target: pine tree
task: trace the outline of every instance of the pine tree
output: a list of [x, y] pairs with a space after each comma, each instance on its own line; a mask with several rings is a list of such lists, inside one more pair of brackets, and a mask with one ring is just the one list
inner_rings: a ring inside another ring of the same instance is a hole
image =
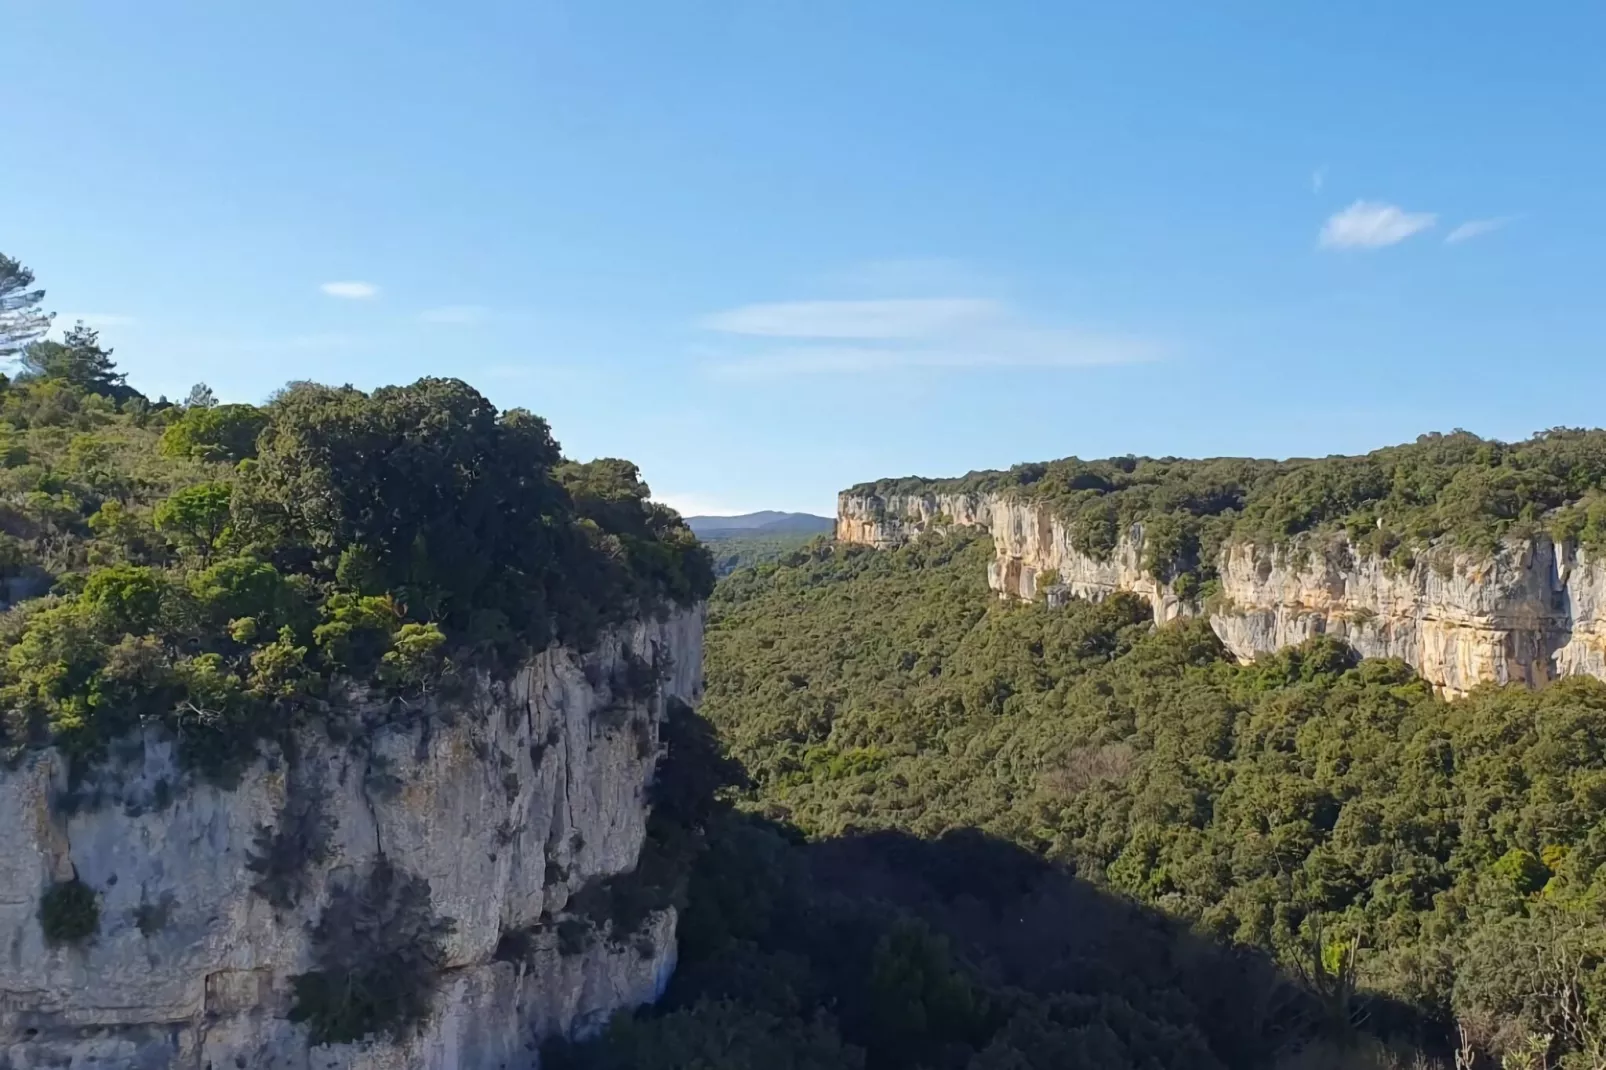
[[23, 351], [20, 359], [23, 371], [19, 378], [56, 380], [68, 383], [90, 392], [121, 398], [135, 393], [126, 384], [126, 375], [116, 372], [111, 350], [100, 346], [97, 332], [79, 320], [66, 334], [61, 342], [45, 340], [31, 342]]
[[199, 382], [192, 386], [184, 403], [184, 407], [209, 409], [217, 406], [218, 402], [212, 389], [205, 382]]
[[48, 331], [53, 316], [39, 310], [46, 291], [33, 288], [34, 273], [18, 261], [0, 253], [0, 359], [14, 358], [31, 343], [40, 338]]

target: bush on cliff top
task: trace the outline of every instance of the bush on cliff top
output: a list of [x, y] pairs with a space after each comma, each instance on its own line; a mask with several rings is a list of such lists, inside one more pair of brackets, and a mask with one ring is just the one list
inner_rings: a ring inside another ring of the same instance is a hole
[[1276, 545], [1309, 533], [1345, 531], [1363, 551], [1387, 558], [1402, 546], [1419, 549], [1442, 540], [1455, 548], [1488, 554], [1503, 537], [1547, 529], [1597, 549], [1606, 547], [1606, 431], [1560, 428], [1512, 444], [1489, 440], [1464, 432], [1422, 435], [1414, 443], [1380, 449], [1365, 455], [1277, 461], [1230, 458], [1198, 459], [1127, 457], [1090, 461], [1074, 458], [1018, 465], [1006, 471], [974, 472], [959, 479], [899, 479], [860, 484], [849, 494], [996, 493], [1051, 505], [1067, 523], [1076, 549], [1102, 559], [1134, 522], [1145, 522], [1148, 546], [1145, 568], [1164, 580], [1189, 570], [1208, 580], [1221, 544], [1234, 536]]
[[[461, 380], [433, 379], [372, 391], [294, 383], [263, 406], [212, 406], [204, 389], [187, 409], [55, 375], [55, 361], [27, 379], [0, 383], [0, 590], [12, 600], [50, 588], [52, 596], [23, 601], [0, 619], [0, 752], [52, 741], [87, 759], [139, 724], [171, 728], [187, 760], [220, 777], [250, 759], [259, 738], [284, 732], [297, 714], [327, 695], [332, 678], [348, 675], [391, 691], [427, 691], [467, 662], [503, 668], [553, 641], [585, 645], [613, 622], [706, 597], [713, 582], [711, 559], [674, 512], [652, 502], [634, 466], [621, 460], [566, 463], [544, 420], [520, 409], [501, 412]], [[111, 368], [109, 350], [95, 349], [95, 366]]]

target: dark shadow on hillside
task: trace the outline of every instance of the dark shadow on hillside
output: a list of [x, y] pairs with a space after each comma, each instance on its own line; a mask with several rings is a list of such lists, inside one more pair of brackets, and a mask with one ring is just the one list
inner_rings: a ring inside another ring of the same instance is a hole
[[[549, 1046], [543, 1064], [555, 1070], [1023, 1070], [1058, 1067], [1098, 1070], [1357, 1069], [1381, 1064], [1348, 1058], [1361, 1029], [1438, 1053], [1446, 1037], [1438, 1024], [1391, 1000], [1336, 998], [1330, 985], [1280, 969], [1266, 953], [1209, 940], [1160, 912], [1107, 892], [1028, 851], [974, 830], [957, 830], [932, 841], [889, 830], [810, 842], [790, 825], [735, 812], [719, 800], [722, 788], [750, 786], [741, 767], [723, 753], [710, 725], [687, 706], [673, 704], [663, 730], [665, 750], [653, 788], [655, 835], [663, 847], [680, 844], [690, 865], [680, 902], [680, 965], [659, 1005], [620, 1019], [604, 1038], [591, 1044]], [[1323, 1057], [1306, 1060], [1300, 1050], [1313, 1044]]]
[[1166, 914], [1110, 893], [1020, 847], [967, 828], [931, 841], [892, 831], [853, 835], [802, 846], [812, 884], [832, 897], [914, 915], [950, 940], [959, 958], [987, 982], [1047, 996], [1064, 994], [1117, 1000], [1161, 1020], [1197, 1028], [1218, 1060], [1231, 1067], [1265, 1065], [1315, 1039], [1343, 1043], [1356, 1029], [1438, 1054], [1448, 1053], [1446, 1025], [1393, 998], [1367, 993], [1339, 1002], [1321, 994], [1320, 983], [1282, 969], [1264, 952], [1207, 939]]

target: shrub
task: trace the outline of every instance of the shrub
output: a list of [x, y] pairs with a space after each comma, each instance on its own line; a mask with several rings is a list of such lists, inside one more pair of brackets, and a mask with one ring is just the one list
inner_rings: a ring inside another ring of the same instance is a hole
[[321, 791], [316, 788], [290, 792], [280, 812], [277, 827], [259, 826], [245, 864], [258, 878], [252, 888], [278, 909], [287, 910], [296, 905], [307, 888], [309, 869], [329, 859], [334, 820], [325, 811]]
[[97, 570], [89, 575], [80, 597], [83, 603], [101, 612], [113, 629], [134, 634], [148, 633], [155, 625], [161, 610], [165, 583], [151, 568], [120, 564]]
[[402, 872], [382, 859], [362, 878], [336, 887], [312, 935], [316, 970], [292, 978], [294, 998], [290, 1020], [307, 1023], [313, 1044], [349, 1043], [380, 1033], [399, 1038], [417, 1026], [427, 1015], [445, 958], [444, 940], [455, 928], [453, 921], [434, 915], [428, 881]]
[[592, 925], [584, 920], [576, 918], [564, 918], [558, 922], [556, 930], [560, 955], [570, 957], [584, 953], [593, 944], [594, 932]]
[[70, 880], [53, 884], [42, 897], [39, 913], [39, 918], [47, 943], [53, 946], [76, 945], [87, 941], [98, 929], [100, 913], [98, 895], [87, 885], [75, 877]]
[[154, 517], [157, 529], [172, 538], [183, 549], [197, 554], [204, 564], [226, 539], [230, 531], [230, 505], [233, 489], [229, 483], [209, 482], [189, 487], [177, 492], [156, 507]]
[[209, 407], [190, 407], [162, 433], [160, 444], [161, 452], [170, 457], [202, 460], [235, 462], [256, 456], [256, 439], [267, 423], [267, 414], [254, 406], [241, 403]]
[[437, 624], [407, 623], [393, 634], [390, 649], [383, 655], [380, 673], [383, 680], [397, 686], [419, 686], [434, 676], [441, 670], [443, 662], [441, 651], [446, 642], [446, 637]]

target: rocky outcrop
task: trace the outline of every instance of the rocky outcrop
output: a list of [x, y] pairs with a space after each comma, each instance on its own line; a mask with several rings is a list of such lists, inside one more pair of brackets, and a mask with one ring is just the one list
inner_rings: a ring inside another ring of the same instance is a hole
[[[44, 750], [0, 779], [0, 1067], [351, 1070], [529, 1070], [543, 1037], [589, 1032], [614, 1011], [657, 998], [674, 966], [674, 915], [663, 910], [635, 934], [561, 941], [553, 921], [586, 882], [632, 870], [642, 847], [659, 727], [669, 701], [700, 699], [702, 613], [698, 609], [617, 629], [586, 655], [556, 647], [534, 658], [510, 681], [479, 679], [466, 695], [425, 708], [369, 708], [366, 732], [346, 737], [319, 726], [298, 732], [292, 753], [261, 760], [231, 789], [181, 782], [168, 742], [134, 739], [89, 785], [70, 785], [63, 758]], [[444, 970], [427, 1018], [408, 1036], [311, 1046], [306, 1025], [289, 1021], [292, 978], [314, 968], [316, 927], [335, 889], [372, 870], [381, 858], [399, 873], [428, 881], [430, 909], [451, 924], [444, 941]], [[39, 923], [41, 899], [52, 883], [77, 877], [100, 897], [99, 932], [80, 946], [50, 947]], [[280, 863], [264, 862], [271, 833], [289, 830], [326, 842], [275, 888], [263, 889]], [[665, 667], [659, 687], [640, 687], [642, 663]], [[505, 953], [510, 932], [519, 935], [518, 955]]]
[[968, 493], [876, 496], [840, 494], [835, 538], [841, 542], [890, 548], [925, 531], [957, 527], [980, 527], [992, 535], [997, 553], [988, 570], [989, 585], [1002, 594], [1030, 601], [1041, 594], [1053, 603], [1071, 597], [1099, 600], [1117, 591], [1132, 591], [1146, 597], [1155, 608], [1156, 620], [1165, 621], [1190, 613], [1191, 607], [1142, 569], [1142, 539], [1140, 527], [1119, 541], [1112, 555], [1102, 560], [1073, 549], [1068, 531], [1049, 510], [1024, 501], [999, 496]]
[[994, 494], [863, 495], [846, 493], [839, 498], [837, 540], [888, 548], [920, 532], [956, 525], [982, 527], [991, 533], [997, 554], [989, 567], [989, 584], [1005, 596], [1100, 599], [1117, 590], [1133, 591], [1151, 602], [1158, 622], [1207, 611], [1213, 629], [1237, 658], [1246, 659], [1324, 634], [1342, 638], [1364, 656], [1402, 658], [1444, 693], [1458, 695], [1483, 682], [1537, 684], [1559, 676], [1586, 674], [1606, 678], [1606, 562], [1569, 543], [1558, 544], [1544, 536], [1506, 543], [1492, 556], [1442, 551], [1420, 557], [1409, 569], [1354, 551], [1340, 535], [1277, 548], [1239, 542], [1228, 545], [1216, 562], [1220, 590], [1204, 603], [1182, 598], [1143, 569], [1143, 525], [1132, 525], [1106, 560], [1074, 550], [1066, 528], [1047, 506]]

